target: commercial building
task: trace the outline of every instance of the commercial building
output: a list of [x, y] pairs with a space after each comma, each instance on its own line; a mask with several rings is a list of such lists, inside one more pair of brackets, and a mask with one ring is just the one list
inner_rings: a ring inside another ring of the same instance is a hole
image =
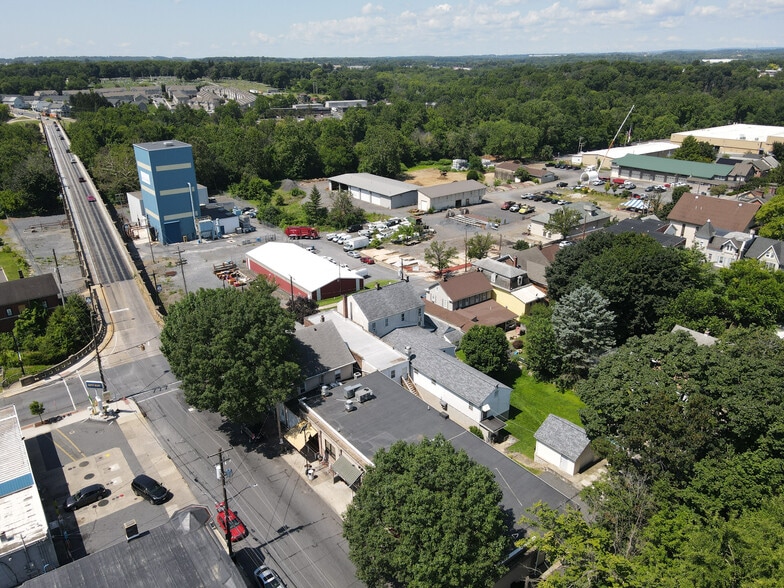
[[345, 294], [351, 294], [364, 288], [364, 279], [356, 273], [341, 267], [292, 243], [269, 242], [247, 252], [247, 268], [265, 277], [278, 285], [280, 289], [293, 297], [306, 297], [317, 301]]
[[396, 180], [367, 173], [348, 173], [329, 178], [329, 190], [334, 191], [347, 191], [354, 199], [382, 207], [392, 209], [415, 206], [417, 205], [418, 193], [417, 186]]
[[680, 145], [686, 137], [691, 136], [699, 141], [708, 143], [718, 148], [719, 152], [723, 154], [758, 154], [771, 153], [775, 142], [784, 143], [784, 127], [778, 126], [743, 124], [733, 124], [722, 126], [675, 133], [671, 134], [671, 141]]
[[2, 524], [0, 531], [0, 557], [2, 562], [0, 576], [0, 588], [10, 588], [58, 567], [58, 560], [25, 445], [15, 406], [11, 405], [0, 410], [0, 447], [3, 457], [0, 467], [0, 520]]
[[481, 203], [486, 191], [486, 186], [475, 180], [466, 180], [419, 188], [418, 193], [418, 209], [426, 212], [430, 210], [438, 211]]
[[667, 141], [657, 141], [619, 147], [582, 152], [577, 155], [572, 157], [572, 163], [586, 167], [595, 167], [596, 170], [607, 170], [611, 169], [613, 162], [627, 155], [643, 155], [669, 158], [675, 150], [680, 146], [675, 143]]
[[[134, 211], [136, 216], [144, 217], [153, 231], [153, 238], [165, 245], [198, 238], [198, 219], [200, 203], [191, 145], [175, 140], [133, 144], [141, 192], [141, 200], [135, 203], [140, 210]], [[129, 206], [133, 204], [129, 197]]]
[[696, 162], [644, 155], [625, 155], [612, 163], [612, 177], [636, 179], [665, 183], [672, 183], [683, 181], [691, 184], [700, 183], [713, 184], [726, 183], [734, 181], [733, 172], [734, 165]]

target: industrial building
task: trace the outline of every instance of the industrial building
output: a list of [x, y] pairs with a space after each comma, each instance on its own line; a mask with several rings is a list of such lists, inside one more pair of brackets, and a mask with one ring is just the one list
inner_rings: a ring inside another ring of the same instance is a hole
[[691, 136], [699, 141], [708, 143], [718, 148], [720, 154], [764, 154], [772, 152], [774, 143], [784, 143], [784, 127], [778, 126], [743, 124], [733, 124], [723, 126], [673, 133], [670, 140], [680, 146], [686, 137]]
[[438, 211], [481, 203], [486, 192], [486, 186], [475, 180], [466, 180], [418, 188], [418, 209], [422, 211]]
[[268, 242], [247, 252], [247, 268], [275, 283], [283, 291], [293, 297], [304, 297], [318, 301], [345, 294], [351, 294], [364, 288], [364, 279], [356, 273], [322, 257], [309, 252], [298, 245], [291, 243]]
[[[198, 221], [200, 202], [191, 145], [175, 140], [168, 140], [133, 145], [141, 191], [141, 199], [128, 199], [132, 217], [143, 218], [152, 230], [152, 238], [163, 244], [169, 244], [200, 238]], [[207, 201], [205, 189], [204, 202]]]
[[404, 182], [367, 173], [348, 173], [329, 178], [329, 190], [334, 191], [346, 191], [356, 200], [391, 209], [416, 206], [418, 197], [418, 187]]
[[643, 155], [661, 157], [670, 157], [675, 150], [680, 146], [675, 143], [667, 141], [657, 141], [625, 146], [582, 152], [577, 155], [572, 157], [572, 163], [578, 165], [588, 168], [592, 167], [596, 169], [610, 170], [613, 162], [627, 155]]

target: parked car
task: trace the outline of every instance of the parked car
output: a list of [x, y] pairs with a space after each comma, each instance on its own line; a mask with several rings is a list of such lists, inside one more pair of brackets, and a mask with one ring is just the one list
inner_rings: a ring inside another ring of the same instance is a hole
[[361, 262], [369, 265], [373, 265], [375, 263], [374, 258], [367, 256], [363, 256], [359, 258]]
[[507, 210], [515, 203], [512, 201], [505, 201], [505, 202], [501, 204], [501, 209], [503, 210]]
[[654, 190], [656, 188], [653, 186], [648, 186], [643, 190], [646, 192], [650, 192]]
[[141, 497], [154, 505], [162, 504], [169, 497], [169, 491], [156, 480], [144, 474], [140, 474], [132, 480], [131, 487], [135, 495]]
[[521, 195], [522, 200], [523, 199], [531, 199], [533, 195], [530, 193], [525, 193]]
[[515, 213], [519, 211], [520, 209], [520, 205], [516, 204], [513, 204], [508, 208], [509, 212]]
[[600, 186], [605, 184], [605, 180], [600, 179], [596, 179], [591, 182], [592, 185], [596, 186]]
[[361, 257], [361, 255], [358, 251], [352, 250], [351, 251], [347, 251], [347, 255], [350, 257], [354, 258], [358, 258], [357, 259]]
[[262, 565], [254, 571], [254, 575], [260, 587], [267, 588], [285, 588], [285, 584], [277, 574], [266, 565]]
[[559, 182], [556, 185], [557, 188], [564, 188], [568, 187], [568, 183], [563, 181]]
[[109, 491], [101, 484], [94, 484], [85, 487], [67, 498], [63, 506], [65, 511], [70, 512], [78, 509], [98, 501], [109, 495]]
[[225, 503], [221, 502], [216, 505], [218, 512], [216, 516], [216, 520], [224, 535], [229, 532], [231, 542], [239, 541], [248, 535], [248, 531], [246, 527], [234, 511], [225, 507]]

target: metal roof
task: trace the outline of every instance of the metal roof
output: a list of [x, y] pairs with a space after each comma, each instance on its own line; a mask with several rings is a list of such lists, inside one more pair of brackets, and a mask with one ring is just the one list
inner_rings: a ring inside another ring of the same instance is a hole
[[328, 178], [330, 182], [341, 184], [389, 197], [395, 196], [418, 190], [419, 186], [367, 173], [348, 173]]
[[707, 163], [687, 161], [661, 157], [642, 155], [633, 155], [629, 154], [615, 160], [612, 166], [640, 169], [680, 176], [686, 178], [690, 177], [703, 179], [726, 178], [732, 171], [733, 166], [713, 163]]

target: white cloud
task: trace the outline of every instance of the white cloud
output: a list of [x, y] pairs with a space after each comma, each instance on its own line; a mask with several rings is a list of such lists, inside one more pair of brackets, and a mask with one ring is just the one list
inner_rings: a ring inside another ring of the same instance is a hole
[[705, 5], [703, 6], [696, 6], [691, 10], [689, 14], [690, 16], [701, 17], [710, 16], [722, 13], [722, 10], [720, 7], [713, 5]]
[[59, 47], [63, 47], [66, 48], [74, 46], [74, 42], [71, 39], [59, 37], [56, 41], [56, 45]]
[[366, 15], [377, 13], [384, 12], [383, 6], [379, 5], [375, 5], [371, 3], [368, 3], [361, 7], [361, 14]]
[[252, 41], [262, 43], [260, 44], [270, 45], [275, 44], [275, 38], [268, 35], [264, 33], [255, 31], [251, 31], [250, 36]]

